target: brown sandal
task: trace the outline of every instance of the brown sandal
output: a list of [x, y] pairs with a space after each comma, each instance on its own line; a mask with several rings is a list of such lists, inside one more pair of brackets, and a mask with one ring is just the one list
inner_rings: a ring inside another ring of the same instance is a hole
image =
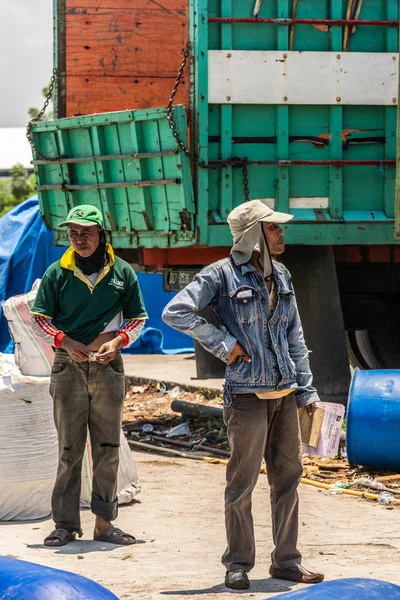
[[53, 547], [57, 547], [65, 545], [70, 542], [75, 540], [75, 534], [71, 532], [64, 528], [56, 528], [45, 538], [44, 543], [45, 546]]
[[299, 564], [285, 569], [281, 569], [271, 566], [269, 571], [272, 578], [287, 580], [295, 582], [297, 583], [314, 584], [322, 582], [324, 578], [324, 575], [317, 573], [313, 573], [304, 568], [302, 565]]
[[111, 543], [117, 545], [131, 545], [136, 543], [135, 537], [122, 531], [120, 528], [111, 527], [105, 535], [94, 536], [94, 541], [99, 541]]

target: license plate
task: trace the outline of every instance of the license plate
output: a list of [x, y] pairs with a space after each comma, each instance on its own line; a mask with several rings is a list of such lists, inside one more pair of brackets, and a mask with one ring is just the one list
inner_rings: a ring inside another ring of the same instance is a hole
[[164, 291], [180, 291], [185, 288], [188, 284], [192, 282], [195, 276], [199, 271], [194, 269], [166, 269], [163, 271], [164, 283]]

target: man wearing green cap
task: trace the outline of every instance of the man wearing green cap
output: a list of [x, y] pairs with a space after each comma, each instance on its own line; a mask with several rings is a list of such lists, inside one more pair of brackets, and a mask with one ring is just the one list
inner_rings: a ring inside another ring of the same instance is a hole
[[125, 393], [125, 378], [120, 349], [134, 342], [140, 334], [147, 316], [136, 274], [130, 265], [114, 255], [111, 245], [107, 244], [102, 214], [95, 206], [81, 204], [70, 211], [67, 218], [59, 227], [67, 226], [71, 246], [59, 260], [51, 265], [44, 274], [32, 311], [32, 324], [35, 331], [55, 347], [55, 358], [52, 370], [50, 390], [54, 403], [54, 415], [59, 441], [59, 465], [52, 497], [52, 514], [56, 527], [44, 540], [46, 546], [61, 546], [75, 539], [75, 534], [82, 535], [79, 510], [82, 464], [88, 427], [90, 432], [93, 463], [93, 487], [91, 507], [96, 517], [93, 539], [124, 545], [135, 543], [135, 538], [112, 525], [112, 521], [117, 517], [117, 478], [119, 459], [120, 434]]

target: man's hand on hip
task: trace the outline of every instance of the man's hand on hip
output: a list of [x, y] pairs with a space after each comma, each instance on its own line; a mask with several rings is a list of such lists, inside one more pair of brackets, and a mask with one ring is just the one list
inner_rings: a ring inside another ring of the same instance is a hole
[[66, 350], [71, 359], [77, 362], [83, 362], [87, 361], [91, 351], [88, 347], [81, 343], [67, 336], [62, 339], [61, 344], [62, 349]]
[[241, 347], [238, 343], [236, 343], [228, 359], [227, 364], [228, 366], [236, 362], [240, 357], [243, 358], [244, 362], [249, 363], [251, 362], [251, 359]]
[[124, 341], [121, 336], [117, 336], [117, 337], [110, 341], [103, 344], [100, 348], [96, 354], [96, 360], [102, 364], [106, 364], [115, 359], [119, 349], [123, 346]]

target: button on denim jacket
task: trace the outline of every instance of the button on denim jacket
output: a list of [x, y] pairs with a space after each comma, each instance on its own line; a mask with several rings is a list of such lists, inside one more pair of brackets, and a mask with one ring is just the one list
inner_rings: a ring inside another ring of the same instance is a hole
[[[275, 310], [271, 318], [269, 306], [269, 295], [262, 275], [249, 263], [238, 267], [231, 258], [226, 258], [203, 269], [187, 287], [176, 295], [164, 310], [162, 319], [173, 328], [194, 338], [207, 350], [226, 363], [237, 341], [252, 359], [252, 363], [247, 363], [241, 358], [226, 368], [226, 375], [224, 403], [230, 405], [230, 394], [276, 391], [294, 388], [298, 407], [318, 401], [318, 395], [312, 384], [308, 355], [290, 273], [282, 264], [272, 261], [278, 301]], [[220, 325], [219, 329], [196, 314], [207, 306], [211, 307]]]

